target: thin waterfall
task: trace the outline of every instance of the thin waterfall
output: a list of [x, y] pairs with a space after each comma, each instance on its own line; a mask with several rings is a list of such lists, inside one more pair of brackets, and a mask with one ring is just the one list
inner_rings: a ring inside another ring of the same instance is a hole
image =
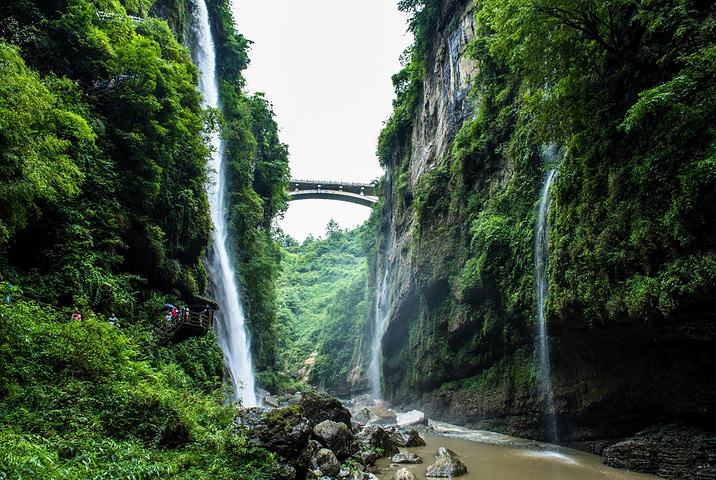
[[384, 274], [377, 291], [378, 293], [375, 302], [373, 325], [373, 334], [371, 346], [371, 359], [369, 367], [369, 378], [372, 398], [378, 401], [382, 399], [381, 377], [382, 349], [382, 340], [386, 328], [390, 310], [390, 304], [388, 296], [389, 288], [389, 270], [386, 263]]
[[[226, 210], [226, 184], [224, 176], [225, 145], [218, 132], [212, 131], [209, 138], [213, 151], [211, 157], [209, 177], [207, 188], [213, 225], [212, 242], [207, 264], [215, 298], [220, 308], [215, 317], [215, 328], [219, 344], [223, 352], [225, 367], [233, 387], [231, 401], [240, 400], [245, 407], [257, 406], [254, 375], [250, 353], [250, 347], [245, 325], [245, 318], [240, 299], [239, 288], [228, 247], [229, 243]], [[216, 51], [210, 27], [207, 5], [205, 0], [196, 0], [197, 15], [193, 24], [194, 46], [192, 53], [194, 62], [200, 70], [199, 87], [203, 97], [204, 107], [219, 108], [219, 90], [216, 69]]]
[[385, 254], [383, 258], [384, 273], [381, 281], [377, 288], [373, 316], [373, 326], [371, 346], [371, 358], [368, 371], [371, 397], [375, 400], [382, 400], [382, 360], [383, 337], [386, 330], [390, 315], [391, 300], [390, 295], [390, 285], [391, 263], [388, 256], [391, 251], [393, 241], [391, 199], [392, 191], [391, 171], [388, 167], [385, 176], [385, 190], [384, 197], [386, 202], [383, 207], [391, 216], [389, 221], [387, 238], [385, 244]]
[[[548, 220], [549, 214], [550, 190], [556, 174], [556, 169], [551, 169], [546, 174], [541, 192], [539, 209], [535, 226], [535, 242], [534, 247], [535, 269], [536, 318], [537, 336], [536, 348], [538, 357], [540, 387], [545, 399], [545, 404], [549, 441], [558, 442], [554, 395], [551, 378], [550, 356], [545, 311], [548, 290], [549, 242]], [[547, 150], [553, 158], [556, 148], [551, 148]]]

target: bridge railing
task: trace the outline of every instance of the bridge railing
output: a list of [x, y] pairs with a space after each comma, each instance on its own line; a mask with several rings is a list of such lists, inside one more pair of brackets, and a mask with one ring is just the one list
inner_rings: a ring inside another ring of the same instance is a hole
[[341, 185], [355, 187], [375, 187], [377, 183], [373, 182], [369, 183], [351, 182], [347, 182], [331, 180], [318, 180], [296, 179], [291, 179], [289, 184], [304, 184], [337, 185]]

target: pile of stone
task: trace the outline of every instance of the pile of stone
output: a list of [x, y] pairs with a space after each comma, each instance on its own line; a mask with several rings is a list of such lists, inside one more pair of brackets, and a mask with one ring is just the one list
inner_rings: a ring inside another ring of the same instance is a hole
[[[413, 411], [406, 414], [396, 414], [381, 402], [358, 406], [355, 417], [337, 399], [327, 394], [314, 391], [278, 397], [265, 394], [264, 401], [268, 408], [241, 409], [236, 418], [236, 426], [252, 445], [274, 452], [281, 463], [271, 480], [377, 480], [376, 473], [381, 473], [375, 462], [381, 458], [389, 458], [397, 471], [394, 476], [396, 480], [415, 480], [415, 476], [401, 465], [418, 465], [424, 460], [414, 453], [399, 450], [427, 445], [418, 431], [427, 429], [427, 420], [421, 412]], [[438, 452], [435, 463], [427, 467], [427, 476], [448, 478], [466, 473], [466, 468], [452, 451], [442, 448]]]
[[399, 448], [426, 445], [415, 429], [394, 424], [389, 427], [380, 425], [391, 417], [389, 409], [379, 410], [369, 420], [378, 420], [365, 425], [353, 420], [350, 412], [335, 398], [327, 394], [314, 391], [308, 391], [303, 393], [280, 397], [267, 396], [265, 403], [270, 408], [253, 408], [240, 410], [236, 418], [236, 426], [252, 445], [274, 452], [280, 458], [281, 464], [273, 480], [301, 480], [305, 479], [338, 480], [377, 480], [375, 474], [380, 471], [375, 465], [377, 459], [405, 455], [398, 460], [415, 462], [414, 454], [401, 454]]

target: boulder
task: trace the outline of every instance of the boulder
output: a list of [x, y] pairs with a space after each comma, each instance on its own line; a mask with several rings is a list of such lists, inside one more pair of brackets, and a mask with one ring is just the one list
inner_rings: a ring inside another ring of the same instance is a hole
[[361, 425], [366, 425], [376, 423], [378, 419], [377, 416], [373, 415], [368, 408], [362, 408], [355, 413], [353, 417], [353, 421]]
[[382, 401], [378, 401], [366, 398], [362, 398], [353, 403], [352, 411], [354, 415], [354, 420], [365, 425], [369, 424], [390, 425], [394, 425], [397, 421], [397, 417], [394, 411], [388, 408], [386, 403]]
[[391, 439], [388, 433], [381, 427], [377, 425], [368, 425], [357, 435], [357, 439], [366, 445], [370, 449], [374, 449], [379, 450], [379, 454], [383, 457], [389, 457], [395, 454], [399, 453], [399, 449]]
[[344, 407], [339, 400], [325, 393], [310, 390], [302, 394], [298, 404], [303, 407], [305, 417], [309, 420], [311, 428], [326, 420], [345, 424], [350, 430], [351, 426], [351, 413]]
[[397, 471], [395, 476], [395, 480], [416, 480], [416, 476], [405, 468], [401, 468], [401, 469]]
[[436, 478], [450, 478], [463, 475], [467, 473], [467, 468], [459, 459], [456, 453], [444, 447], [440, 447], [437, 453], [435, 463], [427, 467], [426, 474], [427, 477]]
[[414, 453], [410, 452], [402, 452], [392, 456], [391, 461], [396, 464], [419, 464], [423, 462], [422, 458]]
[[305, 455], [311, 431], [309, 422], [303, 415], [302, 407], [295, 405], [287, 407], [266, 411], [257, 408], [243, 409], [237, 414], [236, 421], [237, 428], [245, 435], [251, 445], [264, 448], [277, 454], [284, 458], [288, 464], [300, 473], [304, 472], [310, 463], [310, 455]]
[[277, 468], [273, 473], [272, 479], [277, 480], [295, 480], [297, 476], [296, 469], [292, 466], [288, 464], [280, 464]]
[[420, 425], [428, 425], [428, 420], [424, 413], [417, 410], [413, 410], [405, 413], [401, 413], [397, 415], [397, 423], [399, 427], [408, 427]]
[[654, 474], [663, 478], [716, 479], [716, 434], [683, 424], [671, 424], [654, 426], [618, 443], [603, 449], [604, 464], [613, 467]]
[[358, 451], [358, 446], [353, 435], [346, 424], [337, 422], [330, 420], [325, 420], [317, 424], [313, 429], [313, 435], [324, 445], [334, 452], [338, 459], [343, 460], [349, 457]]
[[375, 451], [371, 450], [362, 450], [354, 455], [355, 460], [359, 463], [364, 466], [369, 466], [374, 464], [378, 460], [379, 456]]
[[420, 435], [417, 430], [413, 429], [405, 430], [407, 429], [393, 429], [387, 430], [392, 440], [398, 447], [409, 448], [425, 446], [426, 444], [422, 437]]
[[324, 448], [318, 451], [315, 458], [316, 465], [323, 475], [331, 477], [337, 476], [340, 472], [341, 466], [334, 452], [328, 449]]
[[376, 406], [367, 407], [367, 409], [375, 420], [366, 423], [375, 423], [379, 425], [391, 425], [396, 424], [397, 420], [397, 416], [393, 411], [386, 407], [382, 405], [374, 405]]

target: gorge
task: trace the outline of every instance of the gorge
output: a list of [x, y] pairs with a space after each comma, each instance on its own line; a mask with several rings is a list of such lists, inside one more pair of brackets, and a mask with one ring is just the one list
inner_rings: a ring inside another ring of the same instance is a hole
[[[711, 1], [400, 0], [413, 41], [393, 79], [396, 99], [376, 146], [384, 176], [356, 184], [326, 196], [321, 184], [291, 180], [288, 152], [267, 93], [249, 93], [244, 76], [252, 43], [236, 29], [241, 9], [227, 0], [7, 0], [0, 11], [0, 478], [100, 478], [412, 480], [446, 468], [469, 479], [563, 479], [716, 479], [716, 328], [716, 8]], [[372, 211], [368, 221], [353, 230], [330, 221], [324, 234], [299, 241], [281, 231], [279, 220], [300, 193], [303, 201], [352, 201]], [[173, 334], [182, 316], [213, 310], [214, 326], [177, 339]]]

